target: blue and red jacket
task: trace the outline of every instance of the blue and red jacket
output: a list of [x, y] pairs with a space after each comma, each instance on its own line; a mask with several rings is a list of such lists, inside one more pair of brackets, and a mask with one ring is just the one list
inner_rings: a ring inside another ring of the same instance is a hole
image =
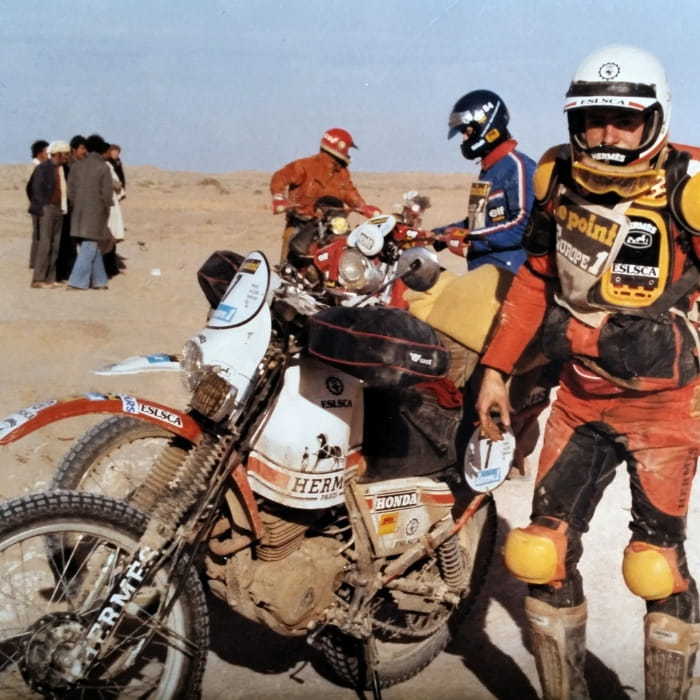
[[[525, 260], [526, 256], [521, 244], [534, 198], [532, 179], [536, 164], [534, 160], [516, 149], [517, 141], [510, 139], [495, 147], [481, 162], [481, 170], [477, 180], [472, 184], [470, 194], [470, 214], [464, 219], [453, 224], [435, 229], [436, 233], [443, 233], [452, 228], [469, 228], [470, 244], [467, 255], [468, 269], [474, 269], [485, 264], [493, 264], [515, 272]], [[480, 211], [473, 210], [473, 206], [480, 194], [485, 194]]]

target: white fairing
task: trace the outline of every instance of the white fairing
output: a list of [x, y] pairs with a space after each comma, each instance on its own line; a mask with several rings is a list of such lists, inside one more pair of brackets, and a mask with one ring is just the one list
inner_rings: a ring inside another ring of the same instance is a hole
[[273, 501], [296, 508], [307, 509], [327, 508], [344, 502], [344, 471], [361, 459], [360, 450], [362, 438], [363, 396], [361, 382], [353, 377], [310, 358], [301, 358], [300, 363], [287, 369], [282, 390], [268, 419], [254, 442], [254, 448], [248, 459], [249, 480], [255, 492]]
[[348, 246], [353, 247], [357, 247], [365, 256], [372, 257], [378, 254], [383, 248], [385, 236], [392, 231], [396, 224], [396, 218], [390, 215], [380, 215], [369, 219], [358, 226], [350, 233], [347, 240]]
[[428, 533], [435, 522], [449, 517], [454, 503], [454, 496], [447, 484], [427, 477], [409, 477], [382, 481], [366, 484], [354, 483], [353, 488], [359, 500], [364, 502], [363, 514], [375, 553], [381, 557], [403, 551], [418, 541]]
[[263, 254], [256, 251], [249, 254], [241, 265], [224, 296], [210, 318], [207, 325], [192, 341], [200, 345], [203, 357], [203, 364], [219, 367], [219, 373], [232, 385], [237, 387], [239, 400], [244, 400], [257, 368], [268, 347], [271, 333], [271, 319], [268, 296], [272, 288], [279, 285], [280, 279], [271, 272], [269, 265]]

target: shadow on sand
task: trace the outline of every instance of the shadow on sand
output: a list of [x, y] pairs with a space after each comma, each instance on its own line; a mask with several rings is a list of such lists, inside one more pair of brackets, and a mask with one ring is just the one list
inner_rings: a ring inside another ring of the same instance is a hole
[[[509, 614], [518, 630], [524, 647], [529, 650], [524, 611], [525, 584], [516, 580], [506, 571], [500, 555], [509, 526], [506, 520], [499, 516], [495, 552], [482, 590], [474, 606], [463, 621], [444, 653], [460, 657], [464, 665], [476, 676], [487, 691], [499, 699], [537, 700], [539, 690], [513, 658], [499, 647], [500, 639], [489, 636], [486, 619], [490, 604], [495, 601]], [[224, 661], [239, 666], [243, 666], [261, 674], [287, 674], [290, 679], [300, 684], [305, 682], [294, 675], [309, 663], [318, 674], [327, 680], [343, 687], [322, 655], [307, 644], [304, 638], [283, 637], [234, 613], [219, 599], [209, 596], [211, 633], [211, 650]], [[622, 700], [630, 698], [616, 674], [594, 655], [589, 652], [586, 661], [586, 674], [591, 698], [604, 698], [608, 700]], [[463, 687], [458, 697], [469, 697], [469, 688]], [[441, 692], [441, 697], [450, 700], [449, 692]], [[410, 692], [410, 679], [406, 685]]]
[[[464, 664], [496, 698], [503, 699], [534, 700], [539, 697], [539, 683], [535, 681], [535, 686], [512, 657], [502, 651], [498, 638], [492, 638], [487, 632], [486, 616], [492, 603], [496, 602], [509, 614], [518, 630], [524, 647], [530, 652], [524, 608], [524, 599], [527, 594], [527, 586], [513, 577], [505, 568], [501, 555], [506, 535], [510, 528], [505, 518], [499, 517], [495, 551], [481, 595], [446, 649], [446, 653], [461, 656]], [[591, 699], [604, 698], [608, 700], [621, 700], [630, 698], [617, 675], [598, 658], [589, 651], [586, 658], [585, 674]]]

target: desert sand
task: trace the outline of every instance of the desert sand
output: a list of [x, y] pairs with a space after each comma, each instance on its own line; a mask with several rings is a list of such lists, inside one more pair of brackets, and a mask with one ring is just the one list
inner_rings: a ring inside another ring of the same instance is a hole
[[[27, 166], [0, 166], [0, 266], [4, 303], [0, 315], [0, 418], [41, 400], [90, 390], [133, 394], [184, 407], [187, 399], [176, 374], [97, 376], [89, 371], [132, 355], [154, 352], [179, 352], [185, 340], [203, 325], [207, 306], [196, 280], [197, 267], [217, 248], [244, 252], [256, 248], [276, 259], [284, 219], [271, 215], [267, 172], [238, 172], [214, 175], [167, 171], [147, 166], [130, 168], [126, 163], [127, 197], [123, 204], [127, 239], [118, 246], [127, 268], [110, 282], [108, 291], [66, 292], [64, 288], [30, 289], [28, 258], [31, 225], [24, 190]], [[508, 576], [496, 554], [481, 599], [448, 649], [416, 678], [382, 693], [388, 700], [402, 698], [535, 698], [539, 691], [533, 659], [526, 646], [522, 605], [525, 586]], [[622, 467], [584, 539], [585, 552], [582, 567], [589, 602], [588, 667], [592, 698], [643, 698], [642, 653], [643, 603], [626, 590], [620, 572], [621, 553], [628, 539], [629, 499], [626, 492], [626, 476]], [[358, 694], [335, 683], [317, 653], [300, 640], [277, 637], [238, 618], [213, 600], [213, 634], [204, 690], [206, 700], [238, 698], [352, 698]], [[0, 498], [9, 498], [44, 488], [58, 460], [80, 434], [100, 418], [68, 419], [3, 448]], [[404, 191], [415, 189], [431, 198], [432, 205], [423, 218], [427, 228], [454, 221], [465, 215], [468, 175], [414, 173], [379, 174], [357, 173], [353, 178], [367, 201], [393, 212]], [[526, 524], [533, 481], [532, 475], [508, 481], [496, 491], [500, 541], [510, 527]], [[696, 497], [691, 516], [690, 569], [700, 575], [700, 540]]]

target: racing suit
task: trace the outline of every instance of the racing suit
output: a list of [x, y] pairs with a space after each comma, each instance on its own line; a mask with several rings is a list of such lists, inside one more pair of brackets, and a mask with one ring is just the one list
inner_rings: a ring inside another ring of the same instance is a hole
[[288, 163], [272, 175], [270, 183], [270, 192], [274, 198], [280, 197], [287, 207], [287, 220], [283, 238], [281, 260], [286, 260], [289, 240], [298, 229], [300, 225], [316, 216], [316, 201], [323, 196], [338, 197], [349, 209], [359, 211], [365, 209], [367, 205], [356, 188], [347, 167], [325, 151], [319, 151], [317, 154]]
[[[446, 226], [435, 228], [436, 233], [443, 234], [452, 228], [469, 229], [469, 245], [467, 253], [468, 269], [472, 270], [484, 264], [492, 264], [515, 272], [526, 258], [521, 243], [533, 200], [532, 177], [536, 163], [529, 157], [516, 149], [517, 141], [510, 139], [498, 145], [481, 160], [481, 169], [477, 180], [471, 183], [467, 218]], [[450, 242], [450, 249], [456, 252]]]
[[[513, 532], [506, 547], [506, 565], [517, 577], [528, 582], [531, 597], [559, 609], [584, 605], [582, 580], [577, 567], [582, 551], [581, 539], [618, 464], [626, 461], [632, 495], [631, 538], [623, 559], [623, 573], [629, 589], [646, 600], [647, 612], [663, 613], [692, 624], [700, 620], [696, 585], [688, 570], [684, 548], [689, 497], [700, 444], [700, 381], [698, 377], [698, 274], [696, 262], [700, 254], [700, 175], [689, 176], [700, 164], [670, 145], [662, 156], [655, 184], [631, 197], [589, 194], [572, 181], [568, 146], [550, 149], [540, 161], [534, 177], [536, 200], [524, 240], [528, 256], [509, 289], [494, 336], [481, 362], [508, 375], [529, 340], [541, 331], [545, 355], [564, 363], [558, 392], [546, 426], [534, 493], [530, 526]], [[526, 548], [535, 541], [552, 543], [550, 568], [543, 572]]]
[[334, 196], [341, 200], [352, 210], [359, 210], [366, 205], [352, 181], [348, 168], [326, 152], [321, 151], [315, 155], [290, 162], [272, 175], [270, 183], [270, 191], [272, 195], [284, 195], [299, 216], [309, 218], [315, 217], [315, 203], [322, 196]]

